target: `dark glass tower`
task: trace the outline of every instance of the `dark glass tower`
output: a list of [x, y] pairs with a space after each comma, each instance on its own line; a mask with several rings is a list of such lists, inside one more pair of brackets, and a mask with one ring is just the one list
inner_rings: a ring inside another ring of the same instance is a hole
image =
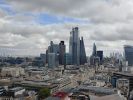
[[93, 49], [92, 56], [97, 56], [97, 49], [95, 43], [93, 45]]
[[80, 65], [82, 65], [86, 63], [87, 63], [87, 61], [85, 49], [83, 37], [81, 37], [80, 44]]
[[65, 47], [64, 41], [61, 41], [59, 44], [59, 64], [64, 65], [64, 57], [65, 53], [66, 49], [65, 51], [66, 45]]
[[127, 45], [125, 45], [124, 48], [125, 54], [125, 58], [127, 62], [128, 60], [128, 66], [132, 66], [133, 64], [133, 46]]
[[97, 55], [100, 59], [100, 64], [104, 63], [103, 62], [103, 51], [97, 51]]

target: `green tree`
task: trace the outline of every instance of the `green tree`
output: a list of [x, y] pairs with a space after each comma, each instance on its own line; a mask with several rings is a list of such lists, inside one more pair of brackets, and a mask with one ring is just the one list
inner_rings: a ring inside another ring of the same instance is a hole
[[50, 89], [46, 88], [42, 88], [41, 90], [40, 88], [38, 95], [39, 93], [39, 98], [42, 99], [46, 98], [46, 97], [50, 96]]

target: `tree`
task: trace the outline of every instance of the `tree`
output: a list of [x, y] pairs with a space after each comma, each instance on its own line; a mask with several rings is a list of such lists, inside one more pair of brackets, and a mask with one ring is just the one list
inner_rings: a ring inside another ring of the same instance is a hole
[[46, 97], [50, 96], [50, 89], [48, 88], [42, 88], [41, 90], [40, 88], [38, 95], [39, 93], [39, 98], [42, 99], [46, 98]]

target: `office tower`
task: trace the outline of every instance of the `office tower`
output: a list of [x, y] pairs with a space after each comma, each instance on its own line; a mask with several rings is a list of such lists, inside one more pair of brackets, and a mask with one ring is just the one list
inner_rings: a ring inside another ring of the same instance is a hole
[[53, 68], [56, 67], [56, 54], [54, 53], [48, 53], [48, 66], [49, 68]]
[[59, 45], [58, 44], [54, 44], [52, 40], [50, 43], [50, 46], [48, 46], [48, 50], [46, 50], [46, 61], [48, 61], [48, 54], [51, 53], [55, 53], [56, 65], [57, 67], [59, 63]]
[[104, 63], [103, 62], [103, 51], [97, 51], [97, 55], [100, 59], [100, 64]]
[[54, 44], [52, 40], [50, 43], [50, 46], [48, 46], [48, 51], [46, 52], [50, 53], [54, 53], [58, 54], [59, 52], [59, 45], [58, 44]]
[[99, 55], [98, 57], [97, 52], [96, 44], [94, 42], [93, 47], [93, 49], [92, 54], [90, 58], [90, 64], [93, 65], [99, 65], [100, 63], [100, 56], [102, 60], [103, 57], [102, 58], [103, 55], [103, 54], [100, 50]]
[[93, 45], [93, 49], [92, 56], [97, 56], [97, 49], [95, 43]]
[[100, 65], [100, 57], [96, 56], [91, 56], [90, 59], [90, 65]]
[[86, 63], [87, 63], [87, 61], [85, 49], [83, 37], [81, 37], [80, 44], [80, 65], [82, 65]]
[[73, 41], [72, 43], [73, 40], [73, 37], [72, 32], [70, 32], [69, 45], [69, 54], [72, 55], [72, 49], [73, 43], [72, 45]]
[[46, 51], [46, 63], [48, 63], [48, 48]]
[[133, 46], [127, 45], [125, 45], [124, 48], [125, 54], [125, 58], [127, 62], [128, 60], [128, 66], [132, 66], [133, 64]]
[[65, 65], [71, 65], [72, 63], [72, 57], [70, 53], [65, 53], [65, 57], [64, 55], [65, 61]]
[[119, 72], [122, 72], [123, 64], [122, 66], [122, 61], [120, 61], [119, 70]]
[[44, 60], [45, 62], [46, 58], [46, 54], [41, 53], [40, 56], [40, 58]]
[[90, 57], [90, 65], [95, 65], [95, 61], [96, 53], [96, 46], [94, 42], [93, 46], [92, 55]]
[[64, 41], [61, 41], [59, 44], [59, 64], [64, 65], [64, 57], [65, 53], [66, 49], [65, 51], [66, 45], [65, 47]]
[[45, 66], [46, 62], [46, 54], [40, 54], [41, 61]]
[[48, 48], [49, 52], [53, 53], [53, 44], [54, 44], [52, 40], [50, 43], [50, 46]]
[[94, 65], [94, 57], [92, 56], [90, 56], [89, 63], [90, 65]]
[[70, 33], [70, 37], [69, 46], [69, 52], [72, 56], [72, 64], [77, 65], [81, 64], [80, 63], [80, 45], [79, 32], [78, 27], [75, 27], [75, 29], [74, 27]]
[[52, 40], [50, 43], [50, 47], [49, 45], [48, 50], [50, 53], [54, 53], [58, 54], [59, 52], [59, 45], [58, 44], [54, 44]]

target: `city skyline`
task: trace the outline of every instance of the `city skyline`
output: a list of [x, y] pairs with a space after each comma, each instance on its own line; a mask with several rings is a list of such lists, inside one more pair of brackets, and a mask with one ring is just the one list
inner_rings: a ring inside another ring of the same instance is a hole
[[84, 36], [84, 43], [86, 51], [86, 55], [89, 56], [92, 54], [93, 47], [93, 43], [95, 42], [99, 50], [103, 50], [105, 56], [113, 52], [119, 52], [123, 53], [124, 49], [123, 50], [124, 45], [132, 45], [133, 41], [132, 39], [133, 35], [132, 33], [133, 31], [132, 27], [133, 13], [132, 9], [133, 5], [133, 1], [117, 0], [119, 1], [105, 0], [86, 0], [82, 1], [78, 0], [79, 1], [71, 0], [72, 1], [66, 0], [53, 1], [45, 0], [46, 1], [41, 0], [37, 1], [33, 0], [28, 0], [30, 1], [24, 0], [20, 1], [14, 0], [1, 0], [0, 3], [0, 50], [1, 54], [14, 55], [39, 55], [40, 53], [44, 53], [51, 40], [56, 44], [63, 40], [66, 44], [66, 50], [68, 53], [69, 45], [69, 41], [70, 31], [72, 27], [78, 26], [80, 31], [80, 36]]

